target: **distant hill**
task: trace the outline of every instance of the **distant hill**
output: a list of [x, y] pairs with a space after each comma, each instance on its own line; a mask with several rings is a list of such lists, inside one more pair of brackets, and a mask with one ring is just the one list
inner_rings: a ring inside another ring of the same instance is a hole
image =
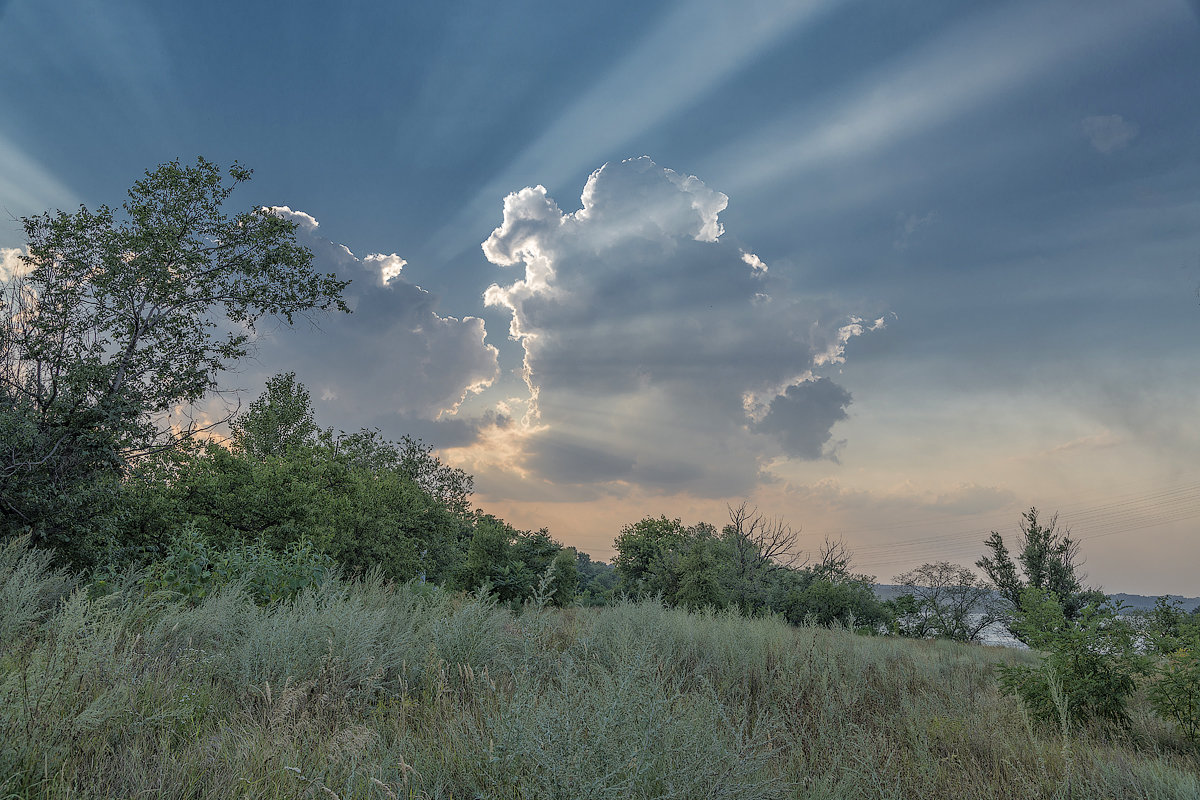
[[[1148, 596], [1124, 593], [1112, 593], [1108, 595], [1113, 601], [1122, 603], [1127, 607], [1132, 609], [1149, 610], [1154, 607], [1157, 596]], [[883, 600], [893, 599], [905, 593], [904, 587], [895, 585], [883, 584], [875, 584], [874, 589], [876, 594]], [[1176, 595], [1168, 595], [1169, 599], [1179, 602], [1184, 611], [1190, 612], [1200, 606], [1200, 597], [1187, 597]]]
[[[1119, 593], [1108, 594], [1112, 600], [1118, 601], [1131, 608], [1148, 610], [1154, 607], [1157, 597], [1149, 597], [1135, 594]], [[1200, 598], [1175, 595], [1167, 595], [1170, 600], [1177, 601], [1181, 604], [1184, 611], [1190, 612], [1200, 606]]]

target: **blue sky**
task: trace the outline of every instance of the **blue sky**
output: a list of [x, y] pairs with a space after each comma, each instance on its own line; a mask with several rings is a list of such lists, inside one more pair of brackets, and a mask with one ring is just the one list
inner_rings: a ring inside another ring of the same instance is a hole
[[1196, 5], [1172, 0], [1069, 2], [613, 2], [200, 4], [0, 0], [0, 256], [23, 244], [18, 217], [50, 208], [118, 202], [140, 172], [171, 158], [242, 161], [256, 176], [234, 199], [291, 214], [322, 267], [352, 278], [353, 316], [273, 331], [233, 382], [255, 395], [267, 374], [292, 369], [313, 389], [324, 424], [420, 435], [476, 476], [481, 506], [606, 558], [620, 525], [657, 513], [716, 522], [744, 497], [802, 529], [806, 548], [843, 536], [864, 569], [883, 580], [928, 560], [974, 561], [988, 530], [1012, 531], [1023, 507], [1057, 510], [1082, 540], [1091, 580], [1113, 591], [1200, 593], [1200, 425], [1196, 417], [1200, 331], [1200, 30]]

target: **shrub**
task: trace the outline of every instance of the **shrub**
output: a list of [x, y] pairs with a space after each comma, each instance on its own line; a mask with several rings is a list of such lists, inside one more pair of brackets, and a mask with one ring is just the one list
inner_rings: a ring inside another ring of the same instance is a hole
[[240, 582], [248, 596], [260, 605], [293, 597], [303, 589], [320, 585], [333, 573], [335, 564], [330, 557], [318, 552], [306, 539], [288, 544], [282, 553], [278, 553], [261, 543], [237, 545], [220, 550], [213, 550], [193, 526], [187, 525], [168, 545], [165, 557], [151, 565], [143, 580], [143, 587], [147, 593], [163, 590], [176, 593], [196, 603], [220, 587]]
[[1193, 640], [1189, 645], [1165, 656], [1151, 671], [1151, 681], [1148, 694], [1152, 706], [1161, 717], [1175, 722], [1185, 737], [1194, 744], [1200, 745], [1200, 640]]
[[0, 655], [9, 646], [51, 613], [61, 600], [70, 594], [75, 586], [75, 579], [64, 571], [51, 569], [52, 551], [30, 548], [30, 536], [19, 536], [0, 543]]
[[1142, 659], [1135, 650], [1135, 631], [1119, 614], [1120, 609], [1106, 604], [1089, 604], [1073, 622], [1067, 622], [1061, 605], [1056, 597], [1040, 589], [1031, 588], [1022, 593], [1020, 618], [1016, 624], [1020, 632], [1033, 647], [1046, 652], [1039, 666], [1019, 665], [999, 667], [999, 679], [1003, 691], [1019, 696], [1035, 719], [1048, 723], [1058, 722], [1063, 714], [1072, 722], [1080, 722], [1094, 717], [1125, 726], [1129, 721], [1126, 706], [1136, 687], [1135, 677], [1142, 669]]

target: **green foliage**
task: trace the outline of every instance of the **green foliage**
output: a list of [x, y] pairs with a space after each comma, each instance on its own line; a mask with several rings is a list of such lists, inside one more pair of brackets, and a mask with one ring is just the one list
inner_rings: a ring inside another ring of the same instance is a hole
[[674, 603], [693, 611], [705, 608], [718, 609], [724, 608], [728, 601], [719, 575], [720, 563], [717, 551], [718, 543], [710, 537], [702, 537], [692, 542], [683, 555], [679, 562], [680, 577], [677, 591], [673, 599]]
[[1156, 599], [1154, 608], [1147, 612], [1138, 613], [1144, 645], [1148, 652], [1160, 654], [1172, 653], [1189, 647], [1194, 640], [1200, 639], [1200, 615], [1184, 613], [1180, 602], [1165, 596]]
[[501, 520], [491, 515], [481, 515], [476, 519], [470, 544], [467, 551], [465, 569], [462, 579], [463, 588], [474, 589], [489, 583], [494, 584], [495, 571], [509, 562], [509, 550], [517, 531]]
[[1194, 638], [1186, 645], [1165, 654], [1155, 662], [1150, 671], [1149, 698], [1153, 708], [1161, 717], [1175, 723], [1183, 735], [1195, 745], [1200, 746], [1200, 638]]
[[579, 583], [578, 556], [574, 548], [562, 547], [555, 555], [551, 565], [553, 569], [553, 594], [551, 600], [552, 604], [559, 607], [565, 607], [574, 602], [577, 596]]
[[1127, 705], [1136, 688], [1136, 677], [1144, 668], [1143, 658], [1136, 651], [1136, 630], [1120, 613], [1120, 609], [1107, 604], [1090, 604], [1073, 620], [1068, 620], [1057, 597], [1041, 588], [1027, 588], [1020, 599], [1022, 611], [1015, 627], [1030, 645], [1045, 652], [1039, 667], [1023, 665], [1001, 667], [999, 678], [1004, 692], [1018, 696], [1036, 719], [1052, 724], [1065, 719], [1075, 724], [1095, 718], [1125, 726], [1129, 724]]
[[825, 626], [836, 624], [865, 632], [873, 632], [887, 625], [891, 619], [888, 611], [875, 595], [870, 581], [855, 579], [833, 580], [808, 574], [800, 577], [792, 588], [783, 596], [780, 609], [788, 621], [797, 624], [809, 622]]
[[281, 554], [262, 544], [239, 544], [222, 549], [211, 548], [192, 526], [187, 526], [169, 544], [165, 556], [148, 567], [141, 584], [147, 593], [166, 591], [179, 595], [195, 603], [223, 587], [237, 584], [255, 603], [264, 604], [292, 598], [303, 590], [321, 585], [333, 574], [335, 562], [328, 556], [316, 551], [308, 541], [290, 542]]
[[620, 580], [620, 589], [632, 597], [646, 597], [660, 594], [673, 598], [679, 578], [673, 569], [678, 557], [678, 551], [686, 544], [702, 536], [707, 530], [698, 526], [690, 528], [683, 525], [682, 520], [661, 516], [657, 518], [649, 517], [623, 527], [613, 543], [617, 554], [613, 562]]
[[[18, 640], [0, 638], [0, 795], [20, 797], [288, 797], [717, 798], [768, 800], [797, 797], [978, 798], [1049, 800], [1066, 796], [1190, 800], [1200, 794], [1194, 756], [1161, 745], [1155, 722], [1136, 707], [1129, 736], [1062, 738], [1055, 730], [1030, 729], [989, 677], [996, 664], [1029, 663], [1032, 653], [883, 637], [862, 638], [810, 626], [791, 627], [778, 617], [744, 618], [736, 611], [690, 613], [653, 603], [618, 602], [613, 608], [527, 611], [516, 616], [488, 595], [461, 597], [420, 584], [394, 585], [375, 574], [351, 581], [333, 578], [284, 602], [257, 605], [234, 585], [193, 602], [123, 590], [94, 599], [79, 591], [30, 618]], [[55, 580], [34, 570], [21, 580], [31, 585]]]
[[30, 399], [21, 396], [0, 380], [0, 541], [25, 535], [41, 548], [53, 549], [59, 562], [77, 568], [92, 564], [119, 523], [122, 505], [118, 442], [96, 411], [84, 409], [72, 414], [42, 413]]
[[794, 567], [799, 558], [798, 535], [782, 518], [766, 516], [744, 502], [737, 506], [728, 506], [729, 522], [721, 529], [719, 555], [723, 563], [724, 581], [723, 592], [744, 614], [754, 614], [768, 609], [770, 590], [786, 571]]
[[[1020, 550], [1017, 557], [1021, 568], [1014, 562], [1000, 534], [994, 530], [984, 544], [992, 553], [976, 563], [986, 574], [1001, 595], [1016, 612], [1024, 611], [1021, 605], [1025, 590], [1032, 588], [1048, 594], [1056, 599], [1068, 621], [1078, 619], [1086, 606], [1105, 600], [1103, 593], [1083, 587], [1077, 571], [1078, 542], [1070, 537], [1070, 532], [1059, 528], [1056, 515], [1043, 525], [1036, 507], [1023, 514], [1020, 524]], [[1024, 642], [1025, 633], [1010, 625], [1012, 633]]]
[[[233, 422], [231, 448], [210, 443], [144, 460], [125, 485], [130, 501], [124, 522], [126, 544], [161, 552], [176, 531], [189, 524], [216, 547], [229, 548], [243, 541], [261, 542], [279, 555], [301, 542], [309, 542], [352, 574], [378, 568], [389, 578], [403, 582], [422, 575], [437, 583], [453, 582], [461, 568], [471, 523], [456, 511], [463, 498], [451, 497], [454, 506], [422, 488], [417, 477], [437, 474], [463, 491], [471, 482], [458, 470], [443, 466], [427, 447], [417, 442], [389, 442], [372, 430], [336, 435], [315, 425], [308, 391], [289, 374], [271, 378], [263, 395]], [[115, 562], [127, 557], [110, 553]]]
[[231, 421], [231, 449], [250, 458], [259, 460], [269, 457], [282, 457], [301, 448], [315, 445], [320, 431], [316, 425], [310, 395], [306, 387], [296, 381], [295, 373], [290, 372], [273, 376], [267, 380], [265, 392], [249, 405], [248, 411]]
[[579, 586], [576, 601], [579, 605], [592, 607], [610, 605], [613, 601], [619, 578], [616, 568], [611, 564], [601, 561], [593, 560], [589, 554], [578, 550], [576, 567], [578, 586]]
[[890, 607], [882, 603], [874, 593], [872, 576], [852, 572], [852, 555], [842, 541], [826, 541], [822, 546], [817, 564], [804, 569], [790, 570], [779, 580], [771, 605], [772, 609], [780, 611], [786, 619], [794, 624], [812, 623], [843, 626], [865, 633], [874, 633], [887, 628], [893, 622]]
[[461, 587], [469, 591], [481, 590], [495, 595], [500, 601], [516, 607], [533, 598], [543, 580], [549, 581], [542, 588], [548, 601], [561, 607], [574, 602], [579, 579], [574, 551], [564, 548], [544, 529], [534, 532], [517, 530], [498, 518], [481, 513], [476, 516], [473, 533], [461, 579]]
[[728, 602], [732, 563], [729, 550], [718, 536], [714, 526], [704, 523], [686, 527], [679, 519], [648, 517], [623, 527], [614, 544], [617, 554], [613, 561], [618, 579], [618, 590], [630, 596], [642, 598], [659, 597], [670, 606], [680, 605], [693, 610], [706, 607], [723, 608]]
[[916, 634], [922, 629], [913, 626], [911, 621], [915, 618], [923, 617], [921, 604], [913, 594], [904, 594], [883, 602], [883, 607], [890, 618], [888, 624], [888, 632], [893, 635], [917, 638], [927, 638]]
[[1200, 615], [1184, 613], [1179, 602], [1164, 596], [1157, 598], [1154, 608], [1135, 617], [1140, 624], [1140, 641], [1149, 656], [1148, 679], [1148, 695], [1152, 706], [1158, 715], [1176, 725], [1184, 736], [1195, 745], [1200, 745], [1200, 623]]
[[4, 655], [6, 649], [16, 644], [35, 626], [51, 614], [62, 599], [69, 595], [76, 585], [76, 579], [61, 569], [51, 568], [52, 554], [48, 551], [30, 548], [28, 537], [17, 537], [0, 544], [0, 656]]
[[735, 607], [743, 614], [780, 613], [792, 624], [814, 623], [847, 625], [867, 633], [884, 629], [891, 619], [890, 611], [875, 597], [872, 577], [851, 572], [851, 555], [841, 542], [826, 542], [817, 565], [801, 568], [794, 567], [796, 538], [790, 527], [778, 519], [769, 519], [744, 505], [730, 509], [730, 523], [718, 534], [714, 526], [704, 523], [689, 527], [677, 519], [647, 517], [622, 529], [614, 544], [618, 554], [613, 562], [619, 579], [617, 590], [635, 598], [659, 597], [666, 605], [690, 609]]

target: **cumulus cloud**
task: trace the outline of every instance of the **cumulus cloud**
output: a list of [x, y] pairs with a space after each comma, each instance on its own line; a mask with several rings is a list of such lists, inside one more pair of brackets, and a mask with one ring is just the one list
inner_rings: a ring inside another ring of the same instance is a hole
[[389, 255], [377, 254], [370, 254], [363, 259], [366, 264], [378, 265], [380, 282], [385, 285], [394, 278], [400, 275], [403, 268], [408, 262], [394, 253]]
[[491, 385], [498, 375], [497, 350], [486, 343], [484, 320], [471, 316], [458, 317], [438, 314], [436, 297], [402, 276], [406, 261], [395, 254], [369, 254], [360, 259], [347, 247], [316, 235], [319, 224], [310, 214], [277, 206], [271, 211], [299, 223], [296, 237], [313, 251], [316, 270], [352, 280], [345, 294], [353, 315], [327, 314], [313, 320], [312, 325], [279, 331], [260, 344], [258, 360], [272, 371], [295, 370], [317, 396], [337, 400], [337, 413], [353, 426], [383, 423], [391, 414], [428, 421], [453, 417], [466, 397]]
[[1105, 154], [1119, 150], [1127, 146], [1136, 136], [1139, 130], [1136, 124], [1126, 120], [1119, 115], [1100, 115], [1086, 117], [1082, 122], [1082, 130], [1096, 151]]
[[[510, 312], [510, 333], [524, 348], [523, 375], [529, 390], [523, 416], [502, 435], [524, 474], [554, 484], [616, 483], [718, 496], [746, 493], [760, 479], [767, 460], [783, 456], [807, 459], [829, 457], [830, 427], [845, 417], [850, 394], [813, 370], [842, 361], [848, 340], [884, 323], [869, 323], [797, 295], [773, 278], [760, 258], [724, 240], [720, 216], [729, 199], [694, 176], [684, 176], [643, 157], [601, 167], [590, 176], [582, 193], [582, 208], [566, 214], [540, 185], [512, 193], [504, 201], [502, 223], [482, 245], [485, 256], [500, 268], [524, 267], [522, 275], [505, 284], [495, 283], [485, 293], [486, 304]], [[476, 451], [472, 467], [483, 470], [484, 451]]]

